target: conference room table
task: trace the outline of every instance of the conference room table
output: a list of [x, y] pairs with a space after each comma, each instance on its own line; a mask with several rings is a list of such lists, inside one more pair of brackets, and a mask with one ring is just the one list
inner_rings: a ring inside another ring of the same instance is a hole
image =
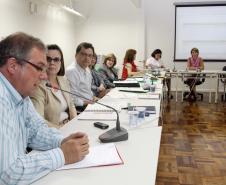
[[[115, 145], [124, 163], [125, 164], [115, 165], [94, 167], [56, 171], [50, 173], [32, 184], [37, 185], [41, 185], [45, 184], [52, 185], [89, 185], [93, 184], [104, 185], [114, 185], [118, 184], [123, 185], [135, 185], [139, 184], [146, 185], [154, 185], [156, 180], [156, 176], [158, 161], [162, 128], [159, 122], [159, 118], [161, 115], [161, 98], [155, 99], [139, 98], [139, 95], [133, 93], [121, 92], [116, 88], [102, 99], [100, 103], [110, 104], [117, 104], [124, 105], [128, 104], [136, 106], [156, 106], [156, 113], [149, 121], [134, 128], [129, 126], [129, 118], [127, 110], [122, 110], [119, 114], [121, 125], [123, 128], [127, 129], [129, 136], [128, 140], [119, 142], [115, 142]], [[93, 126], [94, 120], [80, 120], [78, 115], [59, 130], [65, 137], [74, 132], [81, 131], [88, 134], [90, 146], [102, 145], [104, 144], [99, 142], [98, 136], [107, 131], [106, 130], [102, 130]], [[103, 121], [108, 124], [110, 129], [115, 127], [115, 120]], [[81, 113], [86, 115], [86, 112]], [[116, 117], [116, 113], [114, 113]]]
[[[209, 103], [211, 103], [211, 93], [214, 92], [215, 94], [214, 102], [217, 103], [218, 99], [219, 87], [219, 80], [226, 77], [222, 77], [222, 75], [226, 75], [226, 71], [216, 70], [204, 70], [200, 71], [192, 70], [177, 70], [179, 71], [174, 71], [166, 72], [166, 77], [171, 78], [176, 78], [176, 89], [175, 93], [176, 103], [178, 100], [178, 88], [179, 80], [180, 78], [183, 82], [185, 79], [192, 78], [197, 78], [195, 79], [203, 78], [212, 79], [215, 81], [214, 86], [215, 87], [210, 90], [209, 91]], [[185, 84], [182, 89], [181, 98], [182, 103], [183, 101], [183, 93], [185, 88]]]

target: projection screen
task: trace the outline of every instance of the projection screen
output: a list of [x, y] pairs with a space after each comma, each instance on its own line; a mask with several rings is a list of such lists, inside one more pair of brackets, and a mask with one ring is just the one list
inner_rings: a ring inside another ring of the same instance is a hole
[[194, 47], [198, 48], [200, 52], [200, 56], [202, 56], [205, 61], [218, 61], [226, 62], [226, 3], [218, 2], [213, 3], [175, 3], [175, 32], [174, 55], [174, 61], [183, 61], [187, 59], [190, 55], [190, 50]]

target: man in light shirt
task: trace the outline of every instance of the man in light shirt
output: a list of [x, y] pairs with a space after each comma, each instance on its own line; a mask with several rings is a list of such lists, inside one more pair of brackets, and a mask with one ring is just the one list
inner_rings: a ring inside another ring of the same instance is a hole
[[76, 50], [75, 59], [75, 63], [68, 68], [67, 67], [66, 74], [67, 78], [70, 84], [71, 90], [71, 92], [75, 94], [73, 97], [74, 103], [78, 112], [82, 112], [88, 104], [92, 103], [98, 99], [93, 95], [93, 93], [91, 89], [92, 81], [92, 77], [91, 72], [88, 66], [89, 66], [91, 62], [94, 55], [94, 48], [91, 43], [84, 42], [79, 44]]
[[[74, 163], [83, 159], [88, 152], [88, 138], [86, 134], [78, 132], [71, 135], [65, 138], [60, 134], [58, 130], [52, 128], [48, 128], [44, 120], [35, 110], [29, 97], [35, 90], [42, 81], [47, 79], [46, 68], [47, 64], [46, 59], [46, 49], [43, 43], [38, 39], [24, 33], [19, 32], [8, 36], [0, 42], [0, 124], [0, 151], [1, 155], [0, 164], [0, 185], [9, 185], [20, 184], [24, 185], [29, 184], [56, 169], [66, 164]], [[36, 150], [41, 150], [44, 152], [36, 153], [27, 153], [26, 148], [29, 147]]]

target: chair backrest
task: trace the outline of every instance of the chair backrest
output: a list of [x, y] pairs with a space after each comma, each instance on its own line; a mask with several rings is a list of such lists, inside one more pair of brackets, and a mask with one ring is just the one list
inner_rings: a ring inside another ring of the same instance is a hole
[[[221, 78], [221, 82], [225, 84], [226, 82], [226, 75], [223, 75], [222, 73]], [[221, 69], [224, 71], [226, 71], [226, 66], [225, 66]]]
[[206, 74], [202, 74], [202, 78], [199, 80], [203, 82], [201, 83], [204, 83], [206, 78]]
[[[192, 81], [192, 79], [196, 79], [196, 81], [195, 85], [200, 85], [204, 83], [205, 82], [206, 74], [196, 74], [192, 75], [192, 78], [190, 75], [189, 78], [183, 82], [186, 84], [187, 84], [191, 81], [189, 80], [190, 78]], [[194, 75], [194, 78], [193, 77]]]
[[225, 71], [226, 71], [226, 66], [224, 66], [222, 70]]
[[206, 74], [199, 74], [199, 76], [198, 74], [199, 81], [200, 82], [195, 85], [200, 85], [205, 82], [206, 76]]

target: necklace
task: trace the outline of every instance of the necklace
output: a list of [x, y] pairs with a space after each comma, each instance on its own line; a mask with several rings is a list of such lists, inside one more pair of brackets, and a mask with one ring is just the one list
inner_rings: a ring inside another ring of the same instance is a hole
[[192, 65], [194, 67], [199, 67], [199, 61], [198, 57], [194, 60], [193, 56], [191, 59]]

